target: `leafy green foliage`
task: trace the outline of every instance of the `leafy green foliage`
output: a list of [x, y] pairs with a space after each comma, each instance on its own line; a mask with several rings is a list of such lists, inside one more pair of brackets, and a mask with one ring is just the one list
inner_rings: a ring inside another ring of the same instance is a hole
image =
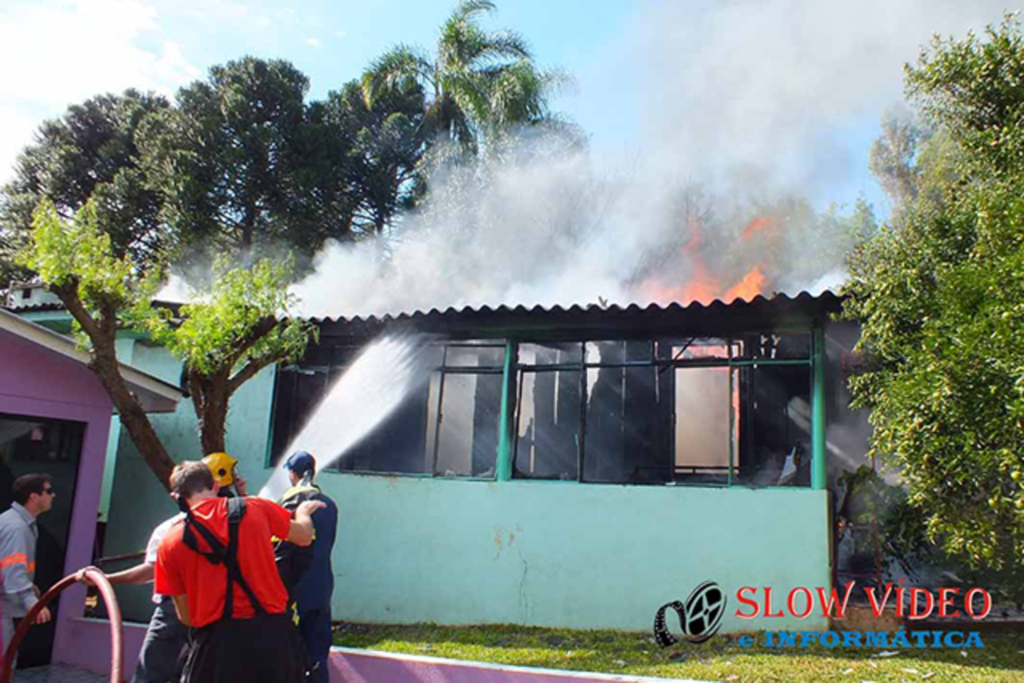
[[100, 229], [96, 205], [90, 201], [81, 208], [71, 222], [63, 222], [51, 200], [43, 200], [34, 213], [33, 221], [32, 246], [22, 253], [20, 263], [36, 272], [49, 285], [57, 287], [75, 287], [82, 301], [90, 308], [98, 308], [101, 303], [117, 307], [136, 304], [136, 294], [133, 264], [127, 256], [115, 257], [110, 235]]
[[14, 177], [0, 192], [0, 284], [12, 277], [26, 278], [31, 274], [16, 267], [16, 255], [30, 240], [34, 212], [42, 199], [48, 198], [60, 215], [69, 219], [92, 198], [104, 231], [111, 236], [111, 248], [117, 256], [128, 255], [139, 267], [162, 258], [162, 252], [176, 245], [177, 238], [159, 219], [161, 200], [158, 194], [147, 186], [140, 162], [137, 135], [142, 123], [149, 114], [166, 109], [168, 102], [159, 96], [128, 90], [121, 95], [101, 95], [69, 108], [62, 118], [44, 122], [36, 133], [36, 141], [22, 152], [14, 168]]
[[495, 3], [483, 0], [462, 0], [442, 26], [434, 54], [428, 55], [404, 45], [397, 46], [377, 59], [363, 76], [362, 87], [367, 104], [372, 108], [377, 98], [392, 91], [407, 91], [415, 86], [421, 87], [429, 94], [425, 104], [424, 125], [430, 139], [436, 138], [456, 143], [466, 151], [475, 151], [483, 139], [518, 125], [534, 125], [548, 120], [547, 97], [552, 90], [566, 83], [568, 78], [558, 72], [541, 70], [536, 66], [526, 41], [522, 36], [509, 31], [487, 32], [479, 26], [480, 17], [495, 10]]
[[920, 511], [909, 505], [907, 493], [902, 486], [888, 484], [871, 465], [863, 465], [856, 470], [844, 472], [836, 483], [846, 492], [838, 516], [861, 532], [853, 534], [856, 554], [875, 555], [878, 573], [884, 573], [888, 563], [884, 558], [891, 558], [901, 563], [905, 570], [911, 567], [912, 560], [921, 558], [928, 548]]
[[345, 161], [349, 144], [345, 132], [327, 118], [322, 106], [304, 104], [309, 79], [287, 61], [246, 58], [211, 68], [208, 80], [196, 82], [180, 91], [175, 106], [148, 118], [140, 139], [148, 186], [164, 198], [162, 218], [176, 229], [201, 241], [212, 251], [227, 249], [236, 254], [266, 253], [283, 244], [300, 257], [311, 257], [328, 237], [343, 239], [348, 236], [352, 212]]
[[942, 169], [930, 176], [930, 194], [907, 206], [897, 226], [889, 226], [852, 258], [846, 315], [863, 323], [860, 346], [874, 361], [869, 371], [851, 381], [856, 405], [872, 408], [873, 452], [898, 464], [909, 486], [911, 503], [925, 512], [929, 531], [949, 552], [966, 554], [974, 563], [997, 568], [1024, 562], [1024, 302], [1024, 132], [1020, 126], [1024, 107], [1024, 86], [1019, 82], [1024, 53], [1019, 22], [1008, 18], [999, 28], [989, 28], [985, 42], [972, 35], [963, 40], [936, 41], [907, 74], [908, 88], [928, 124], [946, 138]]
[[[285, 319], [296, 303], [295, 296], [286, 289], [292, 278], [293, 264], [291, 258], [281, 261], [261, 260], [250, 268], [234, 266], [227, 258], [221, 258], [215, 264], [210, 287], [197, 302], [182, 305], [176, 315], [166, 308], [133, 311], [135, 318], [152, 337], [185, 362], [190, 371], [209, 376], [232, 370], [250, 361], [293, 361], [302, 355], [311, 336], [315, 336], [316, 328], [299, 318]], [[272, 330], [253, 341], [253, 331], [261, 329], [268, 319], [276, 321]], [[286, 320], [276, 325], [278, 317]]]
[[420, 170], [427, 143], [426, 130], [423, 125], [425, 98], [422, 88], [414, 81], [390, 89], [374, 99], [368, 106], [358, 81], [351, 81], [339, 92], [331, 92], [324, 106], [326, 118], [345, 131], [350, 144], [345, 161], [354, 208], [351, 225], [358, 235], [380, 234], [400, 210], [410, 208], [423, 195], [425, 187]]
[[196, 302], [184, 305], [176, 312], [152, 300], [163, 279], [163, 263], [141, 272], [127, 256], [116, 256], [93, 201], [87, 202], [71, 222], [62, 220], [52, 202], [44, 200], [35, 212], [32, 244], [22, 253], [22, 264], [34, 270], [67, 307], [89, 342], [94, 357], [91, 366], [103, 382], [134, 442], [159, 478], [165, 481], [173, 464], [137, 402], [126, 389], [115, 357], [115, 336], [118, 329], [131, 328], [145, 332], [182, 360], [199, 423], [200, 439], [205, 453], [224, 450], [224, 430], [230, 396], [265, 366], [299, 357], [317, 330], [309, 323], [287, 317], [296, 301], [287, 288], [293, 274], [293, 260], [262, 260], [247, 268], [223, 258], [217, 261], [212, 281]]
[[873, 174], [893, 203], [894, 208], [897, 212], [917, 197], [920, 184], [921, 169], [917, 163], [916, 157], [922, 145], [930, 136], [930, 132], [920, 126], [911, 112], [901, 107], [886, 112], [881, 120], [882, 136], [873, 143], [870, 152], [870, 167]]

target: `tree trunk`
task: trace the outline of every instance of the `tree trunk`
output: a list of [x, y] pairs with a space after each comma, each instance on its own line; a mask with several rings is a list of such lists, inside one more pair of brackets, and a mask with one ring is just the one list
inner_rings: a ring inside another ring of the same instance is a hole
[[241, 245], [243, 254], [247, 255], [253, 246], [255, 219], [255, 209], [247, 206], [243, 220], [242, 233], [242, 243]]
[[90, 369], [96, 374], [119, 414], [121, 422], [144, 460], [164, 486], [169, 489], [169, 478], [175, 464], [160, 440], [140, 403], [130, 391], [121, 375], [115, 349], [116, 319], [111, 317], [97, 321], [84, 307], [74, 288], [53, 289], [67, 309], [87, 333], [93, 346], [92, 359], [89, 364]]
[[120, 373], [116, 358], [111, 361], [107, 354], [96, 351], [90, 364], [91, 368], [100, 379], [118, 412], [122, 423], [144, 460], [164, 486], [169, 489], [169, 477], [175, 465], [156, 433], [146, 413], [136, 398], [128, 389]]
[[198, 397], [194, 392], [193, 399], [197, 417], [199, 435], [203, 456], [216, 452], [226, 452], [225, 442], [226, 422], [228, 403], [227, 377], [223, 373], [217, 376], [197, 378], [191, 382], [194, 386], [198, 386]]

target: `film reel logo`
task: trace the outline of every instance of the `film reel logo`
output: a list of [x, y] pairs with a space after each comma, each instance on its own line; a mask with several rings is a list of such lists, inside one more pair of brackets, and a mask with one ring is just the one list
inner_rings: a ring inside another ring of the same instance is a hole
[[679, 618], [683, 637], [688, 641], [695, 644], [703, 643], [714, 635], [720, 628], [726, 605], [726, 597], [718, 584], [712, 581], [704, 581], [692, 591], [685, 602], [675, 601], [661, 606], [656, 613], [654, 623], [654, 635], [657, 643], [662, 647], [668, 647], [680, 641], [667, 629], [666, 614], [669, 609], [673, 609]]

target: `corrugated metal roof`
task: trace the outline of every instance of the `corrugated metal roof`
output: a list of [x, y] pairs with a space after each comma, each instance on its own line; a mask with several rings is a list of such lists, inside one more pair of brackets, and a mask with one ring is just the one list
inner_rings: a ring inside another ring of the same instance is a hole
[[0, 306], [0, 308], [7, 310], [14, 313], [36, 312], [55, 311], [64, 310], [64, 305], [59, 302], [43, 302], [25, 305], [11, 304]]
[[392, 314], [344, 317], [309, 317], [309, 321], [318, 324], [330, 323], [349, 324], [379, 324], [391, 322], [412, 321], [451, 316], [474, 316], [500, 314], [531, 315], [563, 315], [570, 314], [605, 315], [645, 313], [690, 312], [709, 310], [758, 308], [763, 306], [803, 304], [821, 304], [827, 307], [839, 307], [841, 297], [829, 290], [815, 296], [803, 290], [793, 298], [784, 293], [777, 293], [770, 297], [759, 295], [750, 300], [736, 298], [729, 302], [716, 299], [707, 304], [697, 301], [683, 305], [676, 303], [663, 306], [655, 303], [642, 307], [637, 304], [631, 304], [627, 306], [611, 305], [603, 307], [594, 303], [586, 306], [574, 305], [567, 308], [557, 305], [548, 308], [538, 305], [528, 308], [522, 305], [511, 307], [504, 305], [492, 308], [486, 305], [478, 307], [466, 306], [460, 309], [452, 307], [443, 310], [435, 308], [425, 312], [421, 310]]
[[[717, 299], [707, 303], [695, 301], [687, 304], [612, 305], [532, 306], [488, 306], [422, 310], [392, 314], [344, 317], [307, 317], [327, 336], [360, 336], [393, 326], [448, 333], [523, 330], [558, 327], [573, 328], [600, 328], [636, 326], [647, 330], [683, 324], [701, 329], [720, 328], [725, 331], [791, 322], [798, 323], [821, 319], [828, 314], [840, 310], [842, 298], [827, 289], [818, 296], [802, 291], [795, 296], [779, 293], [767, 297], [759, 295], [748, 301], [740, 298], [727, 302]], [[17, 313], [62, 310], [62, 304], [42, 303], [10, 310]], [[157, 305], [178, 306], [157, 301]]]
[[450, 308], [391, 315], [343, 318], [309, 318], [320, 327], [321, 337], [362, 337], [375, 334], [385, 329], [399, 329], [467, 338], [538, 336], [553, 339], [606, 334], [637, 337], [678, 333], [718, 335], [793, 327], [805, 328], [841, 309], [841, 298], [828, 290], [817, 297], [803, 291], [794, 297], [779, 293], [769, 298], [758, 296], [749, 301], [737, 299], [727, 303], [717, 299], [709, 303], [693, 302], [688, 304], [609, 306], [532, 307], [516, 306]]

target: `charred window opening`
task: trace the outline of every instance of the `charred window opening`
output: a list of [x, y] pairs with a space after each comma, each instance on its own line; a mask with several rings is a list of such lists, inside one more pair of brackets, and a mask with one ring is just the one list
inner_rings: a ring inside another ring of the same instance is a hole
[[330, 368], [326, 366], [315, 367], [311, 366], [288, 365], [278, 367], [274, 387], [272, 430], [272, 461], [276, 462], [289, 454], [284, 452], [295, 435], [299, 434], [325, 393], [328, 382]]
[[[783, 334], [773, 333], [720, 337], [517, 343], [510, 383], [511, 456], [513, 478], [605, 483], [806, 486], [810, 485], [811, 343], [809, 333]], [[493, 478], [497, 470], [506, 343], [499, 341], [447, 342], [424, 345], [429, 354], [422, 379], [392, 412], [338, 461], [336, 469], [353, 472]], [[331, 387], [359, 355], [360, 348], [351, 346], [311, 348], [302, 365], [279, 367], [275, 392], [273, 455], [279, 459]]]
[[733, 384], [738, 388], [735, 409], [736, 469], [733, 479], [742, 484], [758, 486], [809, 486], [811, 462], [811, 342], [809, 333], [808, 334], [766, 335], [747, 341], [747, 353], [733, 360]]
[[519, 360], [516, 382], [518, 388], [515, 420], [516, 428], [513, 468], [514, 477], [532, 479], [578, 480], [580, 421], [583, 370], [582, 363], [582, 343], [566, 344], [522, 344], [519, 348]]
[[729, 339], [705, 338], [520, 344], [516, 377], [517, 393], [513, 473], [516, 478], [573, 480], [604, 483], [678, 483], [724, 485], [735, 483], [758, 486], [809, 485], [810, 457], [810, 334], [768, 334]]
[[664, 481], [668, 455], [668, 442], [671, 399], [661, 394], [664, 388], [660, 376], [660, 367], [655, 361], [658, 350], [652, 341], [603, 341], [586, 343], [587, 390], [584, 449], [584, 481], [607, 482], [651, 483]]
[[[331, 468], [341, 471], [365, 473], [492, 477], [494, 473], [499, 431], [504, 344], [484, 343], [428, 344], [423, 351], [428, 355], [425, 376], [394, 410], [357, 443], [346, 451]], [[311, 348], [302, 364], [279, 367], [275, 386], [272, 449], [274, 461], [286, 456], [285, 450], [306, 424], [332, 385], [358, 357], [363, 348], [354, 346], [320, 347]], [[345, 415], [336, 415], [336, 420], [345, 421]]]
[[482, 344], [449, 344], [444, 347], [442, 364], [431, 380], [427, 443], [432, 463], [431, 471], [438, 476], [494, 477], [499, 435], [502, 378], [505, 351], [504, 344]]

